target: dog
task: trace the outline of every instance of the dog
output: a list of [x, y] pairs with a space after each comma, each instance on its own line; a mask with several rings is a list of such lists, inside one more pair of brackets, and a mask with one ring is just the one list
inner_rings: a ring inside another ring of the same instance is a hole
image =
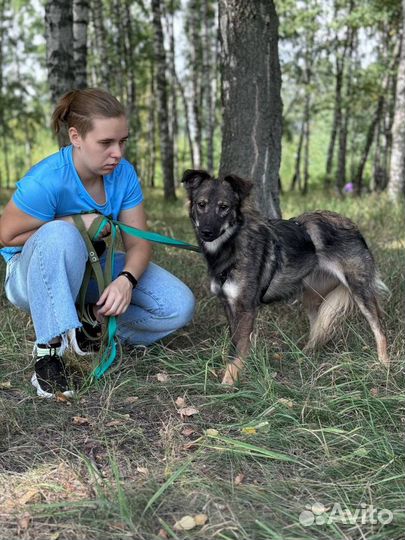
[[369, 323], [375, 338], [379, 360], [388, 367], [387, 341], [382, 328], [379, 296], [388, 290], [379, 277], [373, 256], [357, 226], [347, 218], [330, 211], [309, 212], [289, 220], [263, 218], [254, 207], [251, 198], [252, 182], [231, 174], [217, 180], [204, 170], [186, 170], [182, 178], [189, 200], [189, 213], [200, 248], [206, 260], [211, 281], [211, 291], [222, 301], [229, 325], [233, 351], [222, 381], [223, 384], [232, 385], [237, 381], [249, 352], [254, 323], [260, 305], [301, 296], [309, 319], [310, 333], [305, 350], [310, 351], [325, 343], [332, 337], [337, 325], [356, 304]]

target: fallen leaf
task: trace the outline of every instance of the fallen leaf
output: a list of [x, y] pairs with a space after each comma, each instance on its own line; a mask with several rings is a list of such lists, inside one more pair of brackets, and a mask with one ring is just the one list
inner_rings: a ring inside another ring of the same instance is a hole
[[31, 519], [31, 515], [27, 512], [23, 514], [23, 515], [18, 521], [18, 525], [19, 529], [23, 531], [27, 530], [30, 524]]
[[288, 406], [286, 407], [291, 408], [293, 407], [293, 403], [292, 400], [290, 400], [283, 398], [279, 398], [278, 401], [280, 403], [283, 405]]
[[186, 427], [182, 430], [181, 434], [187, 437], [191, 437], [190, 436], [195, 433], [195, 429], [194, 429], [190, 427]]
[[87, 417], [75, 416], [72, 419], [73, 423], [76, 425], [89, 425], [90, 423], [89, 419]]
[[125, 414], [119, 419], [115, 419], [110, 421], [105, 424], [106, 427], [112, 427], [122, 425], [126, 423], [130, 418], [130, 416], [129, 414]]
[[19, 498], [19, 504], [21, 505], [28, 504], [32, 504], [40, 502], [42, 498], [42, 495], [38, 489], [34, 488], [29, 490], [23, 495]]
[[273, 356], [273, 360], [278, 361], [284, 360], [283, 359], [283, 355], [280, 353], [274, 353]]
[[378, 395], [379, 393], [379, 389], [377, 388], [371, 388], [370, 392], [373, 397], [379, 396]]
[[62, 393], [56, 393], [55, 396], [55, 401], [58, 402], [63, 403], [67, 405], [71, 405], [71, 400]]
[[182, 448], [184, 450], [193, 450], [197, 448], [198, 446], [198, 444], [197, 443], [201, 440], [199, 439], [191, 441], [190, 441], [183, 445]]
[[183, 407], [177, 411], [180, 415], [182, 418], [192, 416], [199, 413], [199, 410], [193, 407]]
[[198, 514], [194, 516], [194, 519], [197, 526], [201, 526], [205, 524], [207, 521], [208, 520], [208, 516], [205, 514]]
[[246, 427], [242, 428], [241, 432], [248, 435], [254, 435], [258, 432], [257, 431], [255, 427]]
[[164, 529], [160, 529], [157, 536], [160, 538], [167, 539], [168, 537], [168, 536], [165, 530]]
[[110, 525], [112, 528], [120, 530], [125, 530], [127, 526], [126, 525], [124, 522], [112, 522]]
[[183, 407], [185, 407], [186, 403], [184, 398], [180, 397], [178, 397], [175, 402], [176, 406], [180, 408]]
[[139, 400], [139, 397], [137, 396], [128, 396], [124, 401], [125, 404], [132, 404]]
[[11, 388], [11, 381], [3, 381], [5, 382], [0, 382], [0, 389], [7, 389]]
[[187, 516], [182, 517], [179, 521], [174, 524], [174, 529], [177, 530], [181, 531], [185, 530], [189, 530], [193, 529], [196, 525], [195, 519], [191, 516], [187, 515]]
[[158, 373], [156, 376], [156, 377], [158, 381], [163, 383], [168, 381], [169, 380], [169, 376], [167, 374], [163, 373]]
[[206, 435], [208, 436], [215, 437], [219, 435], [219, 431], [215, 429], [211, 428], [208, 428], [205, 432]]
[[149, 476], [149, 469], [145, 467], [139, 467], [138, 465], [137, 470], [137, 471], [145, 476]]
[[55, 532], [50, 535], [49, 540], [58, 540], [60, 536], [60, 533], [59, 532]]
[[235, 477], [234, 482], [235, 485], [240, 485], [243, 481], [245, 477], [246, 476], [242, 473], [240, 473]]

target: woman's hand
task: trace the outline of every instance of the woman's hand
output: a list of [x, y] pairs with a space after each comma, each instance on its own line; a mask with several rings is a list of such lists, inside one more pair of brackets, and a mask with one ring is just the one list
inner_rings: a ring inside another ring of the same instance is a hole
[[[88, 214], [80, 214], [80, 218], [81, 217], [87, 231], [92, 225], [95, 219], [99, 218], [101, 214], [93, 213]], [[111, 228], [110, 223], [107, 223], [97, 237], [97, 239], [105, 238], [105, 237], [109, 236], [111, 232]], [[73, 216], [66, 216], [57, 218], [57, 219], [65, 221], [74, 224]]]
[[106, 287], [96, 304], [96, 316], [99, 321], [101, 316], [118, 316], [124, 313], [127, 309], [131, 300], [133, 287], [129, 280], [124, 276], [119, 276]]

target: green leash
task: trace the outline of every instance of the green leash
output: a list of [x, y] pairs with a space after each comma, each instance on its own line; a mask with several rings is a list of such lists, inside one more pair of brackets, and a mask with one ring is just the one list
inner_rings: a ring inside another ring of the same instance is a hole
[[[89, 258], [79, 295], [79, 309], [82, 319], [92, 323], [86, 314], [85, 305], [85, 299], [89, 283], [92, 276], [96, 279], [100, 297], [107, 285], [111, 283], [114, 269], [114, 257], [116, 240], [118, 231], [122, 231], [130, 235], [152, 242], [197, 252], [201, 252], [198, 247], [186, 242], [152, 232], [141, 230], [101, 215], [95, 219], [87, 231], [81, 215], [74, 215], [73, 219], [85, 242], [88, 252]], [[117, 326], [117, 318], [114, 316], [105, 318], [106, 322], [102, 337], [104, 348], [100, 363], [92, 372], [93, 377], [100, 379], [113, 363], [117, 354], [117, 340], [116, 336]], [[92, 242], [97, 240], [102, 231], [107, 224], [110, 224], [111, 232], [111, 241], [106, 251], [106, 264], [103, 272], [99, 258]], [[88, 338], [93, 338], [87, 334]]]

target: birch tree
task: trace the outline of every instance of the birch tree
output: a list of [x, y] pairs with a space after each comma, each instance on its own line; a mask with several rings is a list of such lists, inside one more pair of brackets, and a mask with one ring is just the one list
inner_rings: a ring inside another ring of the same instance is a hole
[[397, 201], [404, 194], [405, 180], [405, 45], [404, 41], [405, 29], [405, 0], [402, 0], [402, 38], [401, 49], [397, 76], [395, 110], [394, 119], [392, 129], [392, 148], [390, 168], [390, 174], [388, 186], [388, 192], [391, 199]]

